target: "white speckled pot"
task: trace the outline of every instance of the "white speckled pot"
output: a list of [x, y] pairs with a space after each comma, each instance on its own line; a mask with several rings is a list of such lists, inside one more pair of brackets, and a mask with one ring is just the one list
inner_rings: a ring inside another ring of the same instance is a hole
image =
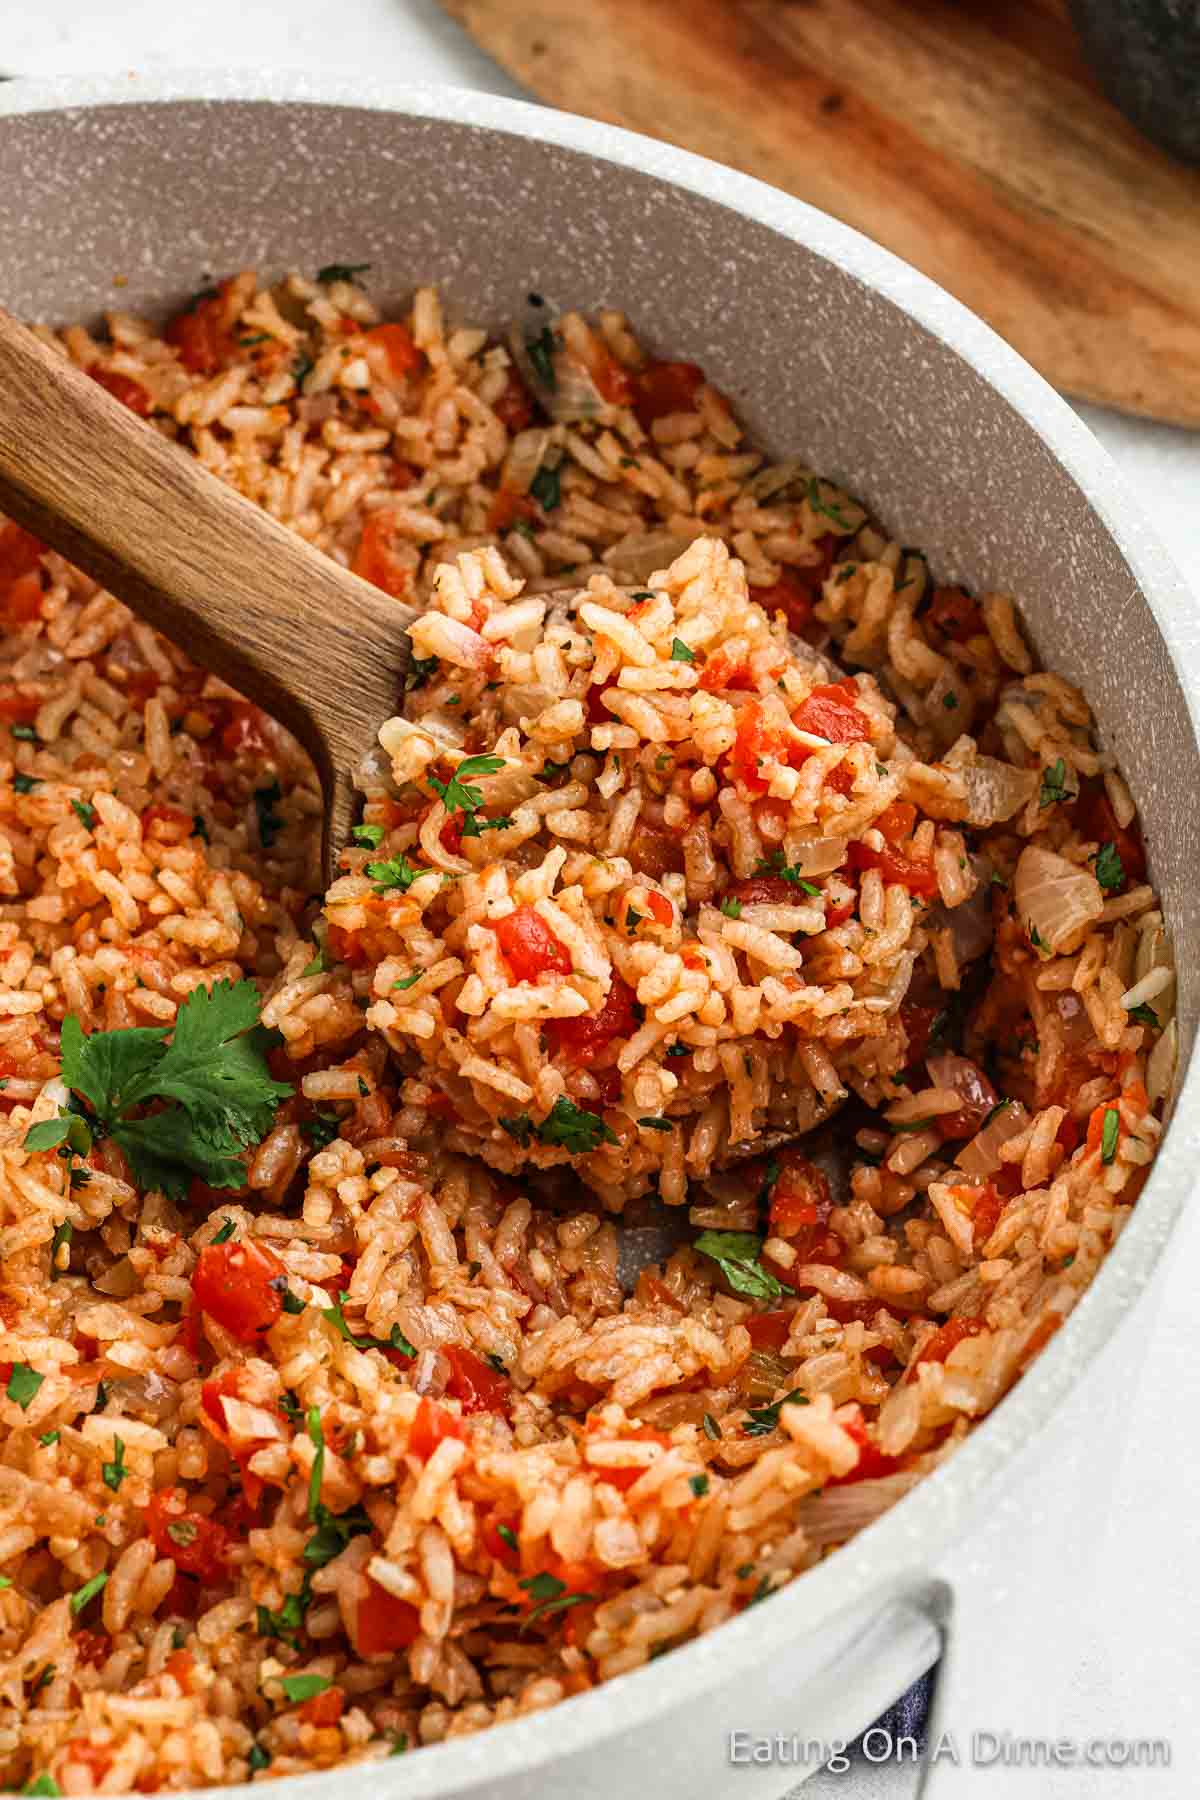
[[[1135, 1362], [1136, 1327], [1109, 1343], [1145, 1291], [1200, 1162], [1200, 1096], [1191, 1060], [1200, 965], [1200, 758], [1197, 753], [1198, 611], [1100, 447], [1044, 382], [988, 329], [924, 278], [835, 221], [754, 181], [660, 144], [590, 122], [477, 94], [301, 76], [197, 76], [12, 85], [0, 90], [0, 301], [19, 313], [53, 319], [93, 314], [107, 303], [160, 309], [230, 268], [372, 262], [372, 294], [398, 301], [416, 280], [440, 280], [453, 310], [498, 326], [533, 288], [562, 303], [622, 305], [660, 348], [699, 361], [776, 453], [803, 450], [926, 550], [940, 576], [1015, 590], [1043, 656], [1086, 689], [1135, 789], [1179, 957], [1183, 1076], [1167, 1141], [1130, 1225], [1086, 1298], [1025, 1379], [948, 1465], [852, 1543], [769, 1602], [641, 1671], [537, 1716], [364, 1770], [302, 1778], [308, 1800], [354, 1793], [467, 1800], [609, 1800], [652, 1786], [661, 1798], [729, 1793], [767, 1800], [795, 1782], [795, 1768], [726, 1765], [728, 1731], [781, 1732], [826, 1740], [854, 1735], [948, 1644], [937, 1703], [941, 1722], [957, 1729], [1055, 1726], [1047, 1645], [1059, 1630], [1067, 1658], [1083, 1567]], [[925, 1789], [959, 1791], [952, 1763], [941, 1762]], [[1028, 1659], [1021, 1639], [1032, 1631], [1041, 1654]], [[299, 1783], [272, 1784], [281, 1800]]]

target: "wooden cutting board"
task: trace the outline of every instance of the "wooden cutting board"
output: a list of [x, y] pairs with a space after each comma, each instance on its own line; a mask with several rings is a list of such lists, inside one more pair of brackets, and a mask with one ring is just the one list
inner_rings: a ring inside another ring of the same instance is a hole
[[855, 226], [929, 274], [988, 320], [1057, 386], [1075, 396], [1166, 421], [1200, 426], [1200, 172], [1176, 163], [1144, 141], [1104, 98], [1082, 61], [1063, 0], [653, 0], [442, 0], [443, 4], [512, 75], [548, 102], [682, 145], [784, 188]]

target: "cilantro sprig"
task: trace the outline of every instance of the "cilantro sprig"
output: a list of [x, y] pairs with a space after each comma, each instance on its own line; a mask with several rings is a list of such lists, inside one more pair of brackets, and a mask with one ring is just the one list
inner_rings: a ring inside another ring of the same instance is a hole
[[707, 1230], [694, 1241], [694, 1249], [718, 1264], [730, 1286], [737, 1292], [756, 1298], [771, 1299], [779, 1297], [784, 1291], [783, 1285], [760, 1263], [763, 1240], [753, 1233]]
[[221, 982], [194, 990], [180, 1006], [173, 1028], [139, 1027], [85, 1035], [76, 1015], [67, 1015], [61, 1032], [61, 1078], [77, 1098], [54, 1119], [39, 1123], [26, 1134], [25, 1147], [34, 1151], [61, 1147], [86, 1156], [95, 1141], [110, 1137], [127, 1156], [136, 1181], [145, 1189], [158, 1189], [172, 1199], [183, 1199], [193, 1176], [216, 1188], [241, 1188], [246, 1176], [240, 1153], [268, 1135], [278, 1103], [292, 1094], [291, 1086], [272, 1079], [265, 1059], [273, 1038], [260, 1024], [260, 997], [253, 982]]
[[601, 1117], [578, 1106], [564, 1096], [559, 1096], [548, 1116], [535, 1126], [528, 1113], [500, 1119], [499, 1124], [524, 1149], [534, 1137], [547, 1146], [566, 1148], [571, 1154], [589, 1154], [602, 1143], [617, 1143], [617, 1136]]
[[755, 876], [767, 875], [782, 879], [798, 888], [810, 896], [820, 897], [822, 889], [802, 877], [798, 866], [787, 864], [782, 850], [778, 849], [771, 852], [767, 858], [760, 860], [754, 871]]
[[[483, 804], [484, 797], [481, 789], [470, 784], [469, 777], [494, 774], [504, 767], [504, 758], [487, 754], [470, 757], [461, 762], [447, 783], [432, 775], [428, 777], [429, 784], [442, 799], [447, 814], [462, 813], [465, 820], [473, 818]], [[464, 823], [464, 835], [477, 835], [478, 831], [468, 834]]]
[[781, 1408], [786, 1405], [809, 1405], [809, 1397], [799, 1389], [794, 1389], [773, 1403], [749, 1410], [742, 1429], [743, 1435], [753, 1437], [767, 1435], [779, 1427]]

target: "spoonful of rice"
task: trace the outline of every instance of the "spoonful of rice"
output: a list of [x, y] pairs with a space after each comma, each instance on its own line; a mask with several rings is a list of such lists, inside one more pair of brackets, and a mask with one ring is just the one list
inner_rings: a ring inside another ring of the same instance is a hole
[[328, 877], [350, 832], [355, 804], [353, 773], [375, 745], [380, 723], [397, 710], [412, 656], [406, 628], [416, 612], [329, 559], [221, 481], [6, 313], [0, 310], [0, 509], [93, 577], [196, 659], [285, 724], [313, 758], [325, 793], [323, 859]]

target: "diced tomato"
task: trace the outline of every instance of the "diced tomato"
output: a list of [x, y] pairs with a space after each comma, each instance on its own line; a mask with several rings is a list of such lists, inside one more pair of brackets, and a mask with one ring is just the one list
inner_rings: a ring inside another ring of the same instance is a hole
[[6, 521], [0, 527], [0, 589], [36, 569], [47, 547], [39, 540], [14, 521]]
[[43, 698], [18, 692], [0, 694], [0, 718], [9, 724], [32, 723], [43, 702]]
[[[629, 1490], [645, 1471], [646, 1464], [624, 1467], [610, 1467], [588, 1464], [596, 1482], [613, 1486], [623, 1491]], [[648, 1426], [639, 1426], [621, 1430], [621, 1439], [635, 1439], [639, 1441], [654, 1442], [666, 1447], [671, 1442], [665, 1434]], [[580, 1587], [586, 1589], [586, 1582], [581, 1582]]]
[[66, 1744], [62, 1753], [65, 1762], [87, 1768], [93, 1784], [97, 1785], [103, 1781], [111, 1767], [114, 1755], [114, 1746], [96, 1743], [87, 1738], [79, 1737], [71, 1740]]
[[400, 322], [388, 322], [370, 328], [365, 334], [368, 342], [377, 345], [384, 351], [391, 374], [397, 378], [404, 377], [417, 371], [425, 360], [423, 352], [418, 348], [408, 328]]
[[854, 913], [857, 903], [857, 895], [852, 888], [849, 893], [839, 900], [833, 901], [827, 900], [825, 911], [825, 930], [831, 930], [845, 923]]
[[848, 682], [818, 686], [792, 715], [793, 723], [800, 729], [825, 738], [832, 743], [848, 743], [870, 740], [870, 723], [865, 714], [855, 705], [852, 696], [858, 692], [855, 682]]
[[985, 628], [979, 604], [960, 586], [935, 587], [925, 615], [926, 622], [943, 636], [960, 643], [983, 632]]
[[532, 905], [522, 905], [501, 919], [489, 922], [497, 937], [499, 947], [517, 981], [536, 981], [546, 974], [568, 975], [572, 966], [568, 952], [554, 935], [549, 926]]
[[758, 702], [750, 702], [739, 710], [734, 747], [729, 756], [730, 771], [734, 778], [750, 791], [756, 793], [766, 792], [770, 778], [762, 772], [760, 764], [765, 759], [785, 760], [790, 741], [782, 729], [771, 724], [764, 718], [762, 708]]
[[510, 1381], [469, 1348], [443, 1345], [442, 1353], [451, 1364], [451, 1374], [445, 1390], [448, 1396], [460, 1401], [464, 1414], [484, 1412], [507, 1412], [511, 1403], [512, 1390]]
[[845, 1428], [860, 1448], [858, 1461], [854, 1468], [844, 1475], [827, 1480], [826, 1487], [852, 1484], [867, 1479], [874, 1479], [893, 1473], [900, 1465], [900, 1459], [884, 1454], [869, 1436], [862, 1420], [852, 1421]]
[[1068, 1112], [1060, 1123], [1056, 1136], [1056, 1141], [1062, 1146], [1068, 1157], [1075, 1151], [1081, 1140], [1081, 1135], [1078, 1121]]
[[367, 1592], [358, 1602], [355, 1614], [355, 1647], [358, 1654], [365, 1657], [393, 1654], [410, 1646], [420, 1634], [420, 1616], [417, 1607], [391, 1594], [367, 1575]]
[[833, 534], [825, 534], [816, 542], [822, 559], [814, 565], [784, 568], [777, 582], [769, 587], [750, 589], [750, 597], [765, 609], [770, 617], [780, 610], [784, 613], [788, 630], [803, 637], [812, 625], [814, 606], [821, 596], [823, 584], [831, 568], [837, 541]]
[[395, 519], [386, 509], [380, 508], [367, 515], [351, 567], [353, 573], [397, 598], [407, 594], [411, 586], [410, 570], [396, 554], [397, 530]]
[[[143, 835], [162, 835], [177, 843], [191, 834], [194, 828], [194, 816], [183, 809], [162, 803], [155, 803], [143, 809], [140, 818]], [[155, 829], [161, 825], [168, 829], [161, 833]]]
[[757, 684], [747, 662], [740, 657], [734, 658], [723, 648], [719, 648], [707, 661], [700, 675], [699, 685], [704, 691], [712, 693], [727, 691], [752, 692], [756, 690]]
[[203, 1581], [213, 1581], [223, 1573], [229, 1546], [228, 1534], [219, 1522], [189, 1509], [187, 1495], [181, 1487], [160, 1489], [152, 1494], [144, 1513], [147, 1529], [161, 1557], [171, 1557], [182, 1574], [194, 1576]]
[[622, 1077], [619, 1069], [614, 1065], [607, 1069], [594, 1073], [593, 1078], [597, 1084], [599, 1104], [604, 1108], [614, 1107], [621, 1097], [622, 1089]]
[[917, 809], [911, 803], [896, 800], [874, 821], [875, 827], [890, 844], [896, 845], [911, 837], [917, 819]]
[[204, 1382], [201, 1389], [201, 1404], [203, 1421], [212, 1434], [232, 1455], [241, 1470], [243, 1494], [247, 1506], [253, 1513], [260, 1501], [264, 1485], [263, 1480], [248, 1468], [249, 1460], [271, 1439], [264, 1437], [252, 1438], [236, 1437], [228, 1425], [224, 1405], [225, 1398], [245, 1400], [246, 1372], [242, 1366], [233, 1366]]
[[786, 1341], [790, 1331], [792, 1315], [789, 1311], [776, 1310], [754, 1315], [744, 1322], [752, 1343], [755, 1349], [769, 1349], [778, 1351]]
[[972, 1214], [973, 1228], [973, 1246], [977, 1249], [981, 1248], [991, 1236], [1006, 1205], [1006, 1197], [1000, 1193], [993, 1183], [989, 1183], [976, 1201]]
[[677, 413], [694, 411], [698, 392], [705, 381], [704, 371], [697, 365], [685, 362], [651, 361], [632, 377], [634, 411], [643, 429], [648, 432], [657, 419]]
[[518, 1521], [515, 1515], [506, 1516], [490, 1515], [483, 1523], [481, 1533], [483, 1545], [488, 1554], [503, 1567], [514, 1572], [520, 1567], [519, 1550], [501, 1534], [503, 1529], [516, 1539]]
[[189, 1650], [180, 1648], [171, 1652], [165, 1663], [165, 1670], [177, 1683], [184, 1693], [191, 1693], [191, 1682], [195, 1667], [195, 1658]]
[[504, 389], [492, 404], [492, 410], [512, 435], [518, 433], [531, 425], [534, 415], [534, 404], [519, 374], [510, 368]]
[[125, 374], [93, 368], [90, 372], [93, 379], [125, 407], [141, 417], [148, 417], [153, 408], [151, 396], [141, 384]]
[[234, 320], [230, 312], [229, 295], [233, 280], [229, 278], [221, 283], [216, 293], [198, 300], [189, 308], [168, 321], [163, 334], [166, 341], [175, 347], [184, 366], [193, 374], [214, 375], [232, 351], [232, 327]]
[[422, 1398], [410, 1432], [408, 1450], [423, 1461], [427, 1461], [439, 1444], [446, 1438], [465, 1440], [467, 1433], [463, 1422], [457, 1415], [427, 1399]]
[[9, 626], [16, 629], [41, 617], [44, 598], [44, 592], [38, 571], [32, 571], [17, 578], [11, 585], [0, 609], [0, 613]]
[[649, 916], [659, 925], [665, 928], [671, 927], [675, 921], [675, 910], [668, 897], [654, 890], [647, 890], [645, 902]]
[[229, 703], [229, 720], [220, 733], [221, 750], [230, 755], [247, 754], [260, 755], [267, 748], [267, 740], [264, 732], [265, 716], [261, 709], [252, 703], [238, 700]]
[[200, 1253], [192, 1279], [193, 1292], [198, 1306], [241, 1343], [252, 1343], [275, 1323], [281, 1315], [286, 1277], [284, 1266], [270, 1248], [252, 1239], [205, 1245]]
[[609, 992], [598, 1013], [572, 1018], [548, 1020], [544, 1028], [553, 1053], [562, 1052], [575, 1066], [586, 1066], [595, 1060], [614, 1040], [631, 1036], [637, 1027], [636, 1000], [633, 990], [614, 971]]
[[542, 520], [538, 506], [527, 496], [503, 485], [497, 492], [487, 515], [487, 527], [490, 532], [499, 533], [509, 530], [517, 520], [533, 524], [540, 524]]
[[86, 1666], [98, 1666], [106, 1661], [113, 1648], [111, 1639], [106, 1632], [83, 1628], [75, 1631], [72, 1635], [77, 1661]]
[[345, 1703], [345, 1697], [341, 1687], [333, 1686], [313, 1696], [301, 1704], [298, 1715], [301, 1721], [314, 1726], [329, 1728], [337, 1725], [341, 1718]]
[[849, 795], [854, 785], [855, 773], [852, 767], [846, 762], [842, 762], [832, 769], [825, 777], [825, 784], [832, 791], [844, 796]]
[[981, 1317], [953, 1317], [937, 1329], [928, 1340], [910, 1367], [907, 1379], [915, 1379], [915, 1370], [921, 1363], [932, 1362], [944, 1363], [952, 1351], [959, 1343], [989, 1330], [986, 1320]]
[[909, 1065], [924, 1061], [927, 1053], [931, 1030], [940, 1008], [907, 1000], [901, 1005], [899, 1017], [906, 1034]]
[[1123, 892], [1129, 885], [1144, 881], [1147, 867], [1144, 845], [1136, 818], [1126, 829], [1120, 826], [1102, 780], [1090, 778], [1082, 782], [1079, 795], [1073, 809], [1076, 827], [1084, 838], [1102, 845], [1112, 842], [1120, 858], [1125, 878], [1120, 887], [1112, 892]]
[[933, 897], [938, 891], [937, 879], [931, 863], [921, 863], [894, 849], [875, 850], [859, 840], [850, 844], [849, 855], [850, 868], [859, 871], [878, 869], [886, 882], [904, 885], [910, 892], [926, 897]]
[[824, 1236], [832, 1210], [832, 1201], [828, 1179], [820, 1169], [795, 1151], [785, 1150], [778, 1156], [779, 1174], [772, 1188], [769, 1205], [769, 1235], [783, 1238], [795, 1248], [801, 1261], [811, 1260], [810, 1252]]

